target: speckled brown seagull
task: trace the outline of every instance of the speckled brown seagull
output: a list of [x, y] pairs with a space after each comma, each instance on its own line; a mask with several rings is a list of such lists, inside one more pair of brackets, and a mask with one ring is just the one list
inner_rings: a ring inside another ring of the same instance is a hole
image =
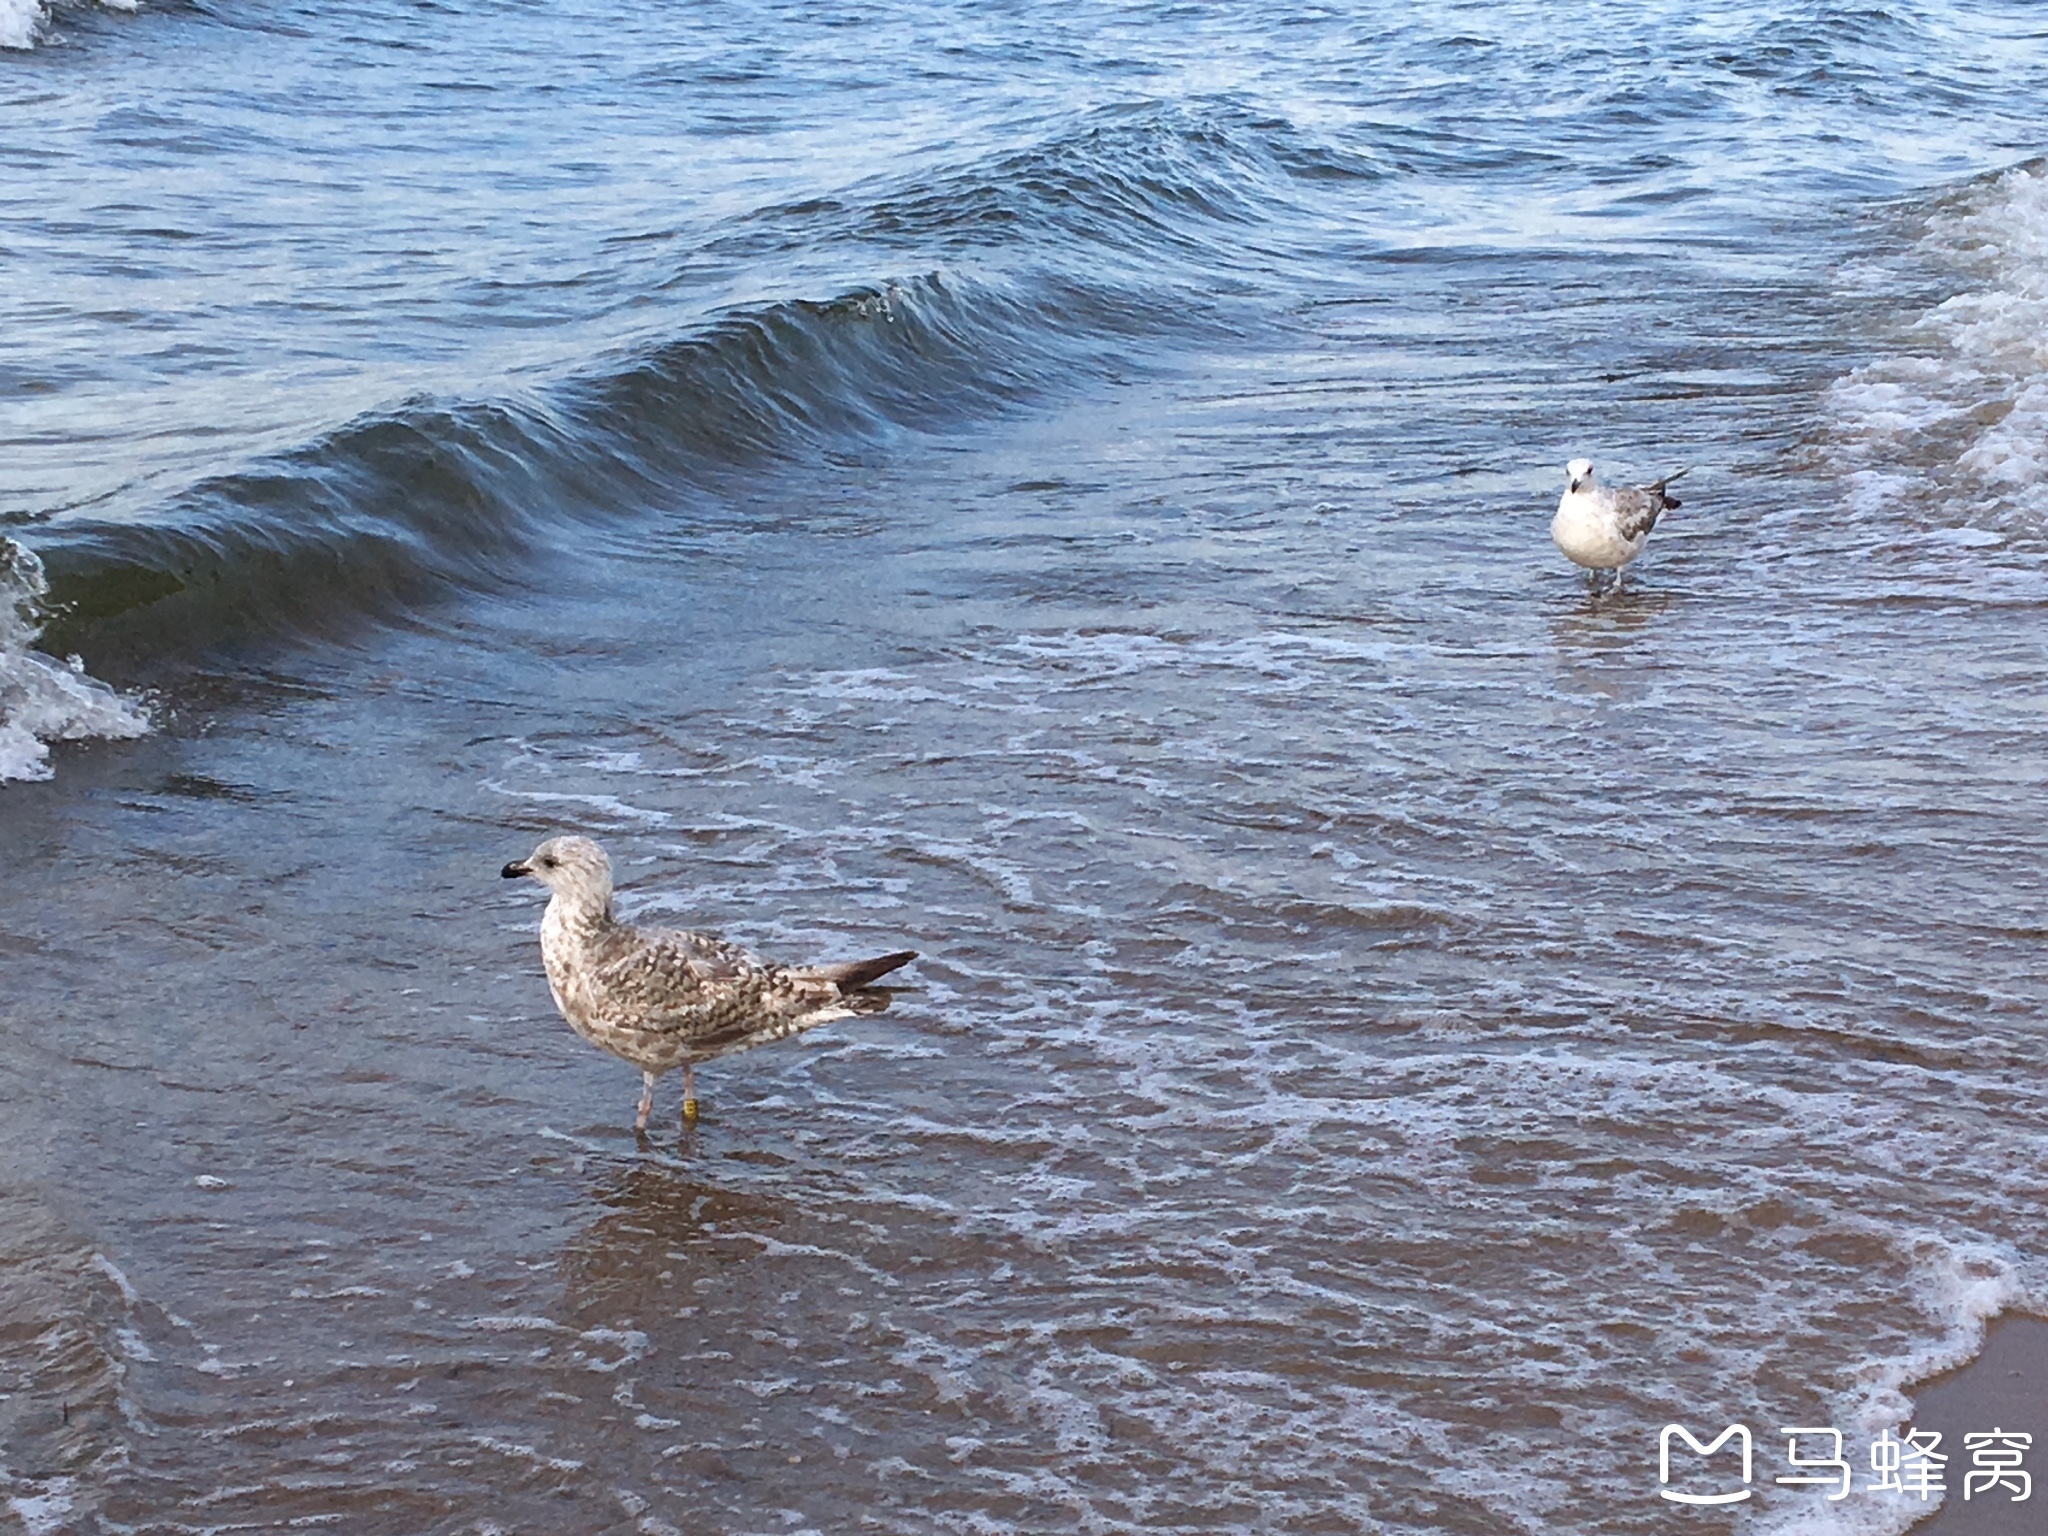
[[658, 1076], [680, 1065], [685, 1073], [683, 1115], [695, 1119], [694, 1065], [771, 1042], [840, 1018], [886, 1008], [887, 993], [862, 989], [917, 957], [910, 950], [863, 961], [798, 968], [775, 965], [711, 935], [674, 930], [636, 928], [613, 918], [610, 859], [596, 842], [576, 835], [543, 841], [528, 859], [506, 864], [503, 878], [534, 877], [553, 891], [541, 925], [542, 959], [556, 1005], [576, 1034], [643, 1070], [644, 1090], [638, 1105], [636, 1129], [646, 1129]]

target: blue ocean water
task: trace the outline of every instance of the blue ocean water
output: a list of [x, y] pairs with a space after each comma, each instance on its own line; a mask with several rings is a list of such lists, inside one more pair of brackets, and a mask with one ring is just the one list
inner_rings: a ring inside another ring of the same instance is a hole
[[[0, 943], [13, 985], [0, 1009], [0, 1478], [29, 1530], [847, 1530], [1662, 1531], [1655, 1438], [1664, 1423], [1837, 1424], [1857, 1449], [1908, 1414], [1903, 1387], [1974, 1350], [1988, 1315], [2044, 1306], [2040, 634], [2048, 29], [2028, 6], [1347, 5], [1286, 12], [1242, 5], [98, 6], [0, 8], [0, 527], [10, 539], [0, 622]], [[635, 1143], [635, 1076], [563, 1029], [539, 979], [532, 902], [495, 871], [556, 830], [602, 837], [634, 914], [714, 928], [789, 957], [919, 948], [918, 985], [887, 1013], [706, 1070], [704, 1123]], [[1567, 458], [1634, 480], [1693, 466], [1623, 599], [1594, 605], [1544, 533]], [[1712, 1529], [1895, 1532], [1921, 1511], [1878, 1493], [1834, 1503], [1768, 1476]]]

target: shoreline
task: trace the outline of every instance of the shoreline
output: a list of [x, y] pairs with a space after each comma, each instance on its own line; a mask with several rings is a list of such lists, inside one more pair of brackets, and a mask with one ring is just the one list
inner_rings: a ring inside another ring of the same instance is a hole
[[[1941, 1432], [1948, 1490], [1941, 1505], [1911, 1527], [1916, 1536], [1996, 1536], [2039, 1531], [2048, 1494], [2048, 1320], [2021, 1314], [2004, 1314], [1988, 1322], [1983, 1347], [1971, 1360], [1910, 1389], [1916, 1413], [1911, 1427]], [[1972, 1465], [1962, 1436], [1996, 1428], [2028, 1432], [2035, 1437], [2021, 1468], [2036, 1479], [2032, 1498], [2016, 1503], [2000, 1491], [1963, 1500], [1963, 1473]]]

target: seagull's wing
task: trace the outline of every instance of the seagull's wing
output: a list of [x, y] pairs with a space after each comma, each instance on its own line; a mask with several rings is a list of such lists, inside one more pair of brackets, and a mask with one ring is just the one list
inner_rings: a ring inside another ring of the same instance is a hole
[[626, 946], [591, 971], [590, 988], [596, 999], [594, 1012], [611, 1026], [682, 1038], [697, 1060], [777, 1039], [831, 1019], [886, 1006], [886, 996], [859, 994], [857, 1001], [842, 998], [834, 982], [763, 961], [742, 948], [709, 935], [680, 931], [633, 931]]
[[631, 943], [592, 969], [588, 980], [605, 1013], [644, 1029], [697, 1032], [714, 1013], [770, 982], [773, 971], [739, 947], [707, 935], [677, 931], [634, 932]]
[[1618, 531], [1624, 539], [1633, 542], [1646, 536], [1654, 526], [1667, 503], [1659, 490], [1629, 487], [1614, 489], [1612, 505]]
[[687, 966], [707, 983], [729, 982], [750, 974], [764, 972], [772, 968], [738, 945], [707, 934], [685, 931], [662, 931], [649, 937], [678, 952]]

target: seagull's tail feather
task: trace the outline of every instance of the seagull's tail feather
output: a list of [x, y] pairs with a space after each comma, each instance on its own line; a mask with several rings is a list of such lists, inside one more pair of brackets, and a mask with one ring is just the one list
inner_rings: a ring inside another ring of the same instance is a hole
[[897, 989], [883, 988], [867, 988], [855, 990], [843, 996], [835, 1006], [837, 1012], [845, 1016], [865, 1017], [888, 1011]]
[[749, 1050], [795, 1036], [844, 1018], [876, 1014], [887, 1010], [894, 995], [889, 989], [855, 989], [842, 995], [814, 972], [791, 972], [786, 975], [800, 987], [784, 1000], [785, 1011], [763, 1022], [758, 1019], [721, 1030], [698, 1035], [690, 1039], [690, 1059], [700, 1062]]
[[871, 982], [917, 958], [916, 952], [905, 951], [866, 960], [783, 971], [784, 989], [778, 1008], [779, 1016], [694, 1036], [689, 1044], [693, 1059], [700, 1061], [748, 1050], [792, 1036], [843, 1018], [875, 1014], [887, 1010], [893, 995], [888, 989], [868, 989]]
[[1688, 474], [1693, 466], [1686, 466], [1665, 476], [1649, 488], [1652, 493], [1662, 504], [1662, 509], [1678, 509], [1682, 504], [1678, 499], [1668, 494], [1665, 488], [1672, 482]]
[[807, 968], [800, 973], [807, 979], [815, 979], [833, 983], [843, 994], [866, 987], [876, 980], [917, 958], [917, 951], [902, 951], [866, 960]]

